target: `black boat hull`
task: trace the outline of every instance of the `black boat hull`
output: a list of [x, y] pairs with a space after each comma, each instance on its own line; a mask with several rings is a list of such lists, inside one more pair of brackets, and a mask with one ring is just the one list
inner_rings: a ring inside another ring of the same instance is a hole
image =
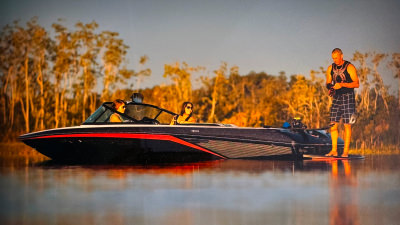
[[[302, 153], [313, 154], [326, 154], [331, 148], [331, 141], [328, 135], [318, 137], [304, 132], [300, 132], [287, 129], [273, 128], [246, 128], [215, 126], [179, 126], [157, 125], [83, 125], [76, 127], [55, 129], [21, 135], [20, 139], [26, 144], [34, 148], [41, 153], [57, 161], [70, 161], [81, 162], [120, 163], [138, 161], [166, 160], [171, 159], [178, 161], [195, 160], [250, 158], [274, 158], [287, 157], [295, 159], [301, 157]], [[339, 148], [343, 142], [339, 140]]]

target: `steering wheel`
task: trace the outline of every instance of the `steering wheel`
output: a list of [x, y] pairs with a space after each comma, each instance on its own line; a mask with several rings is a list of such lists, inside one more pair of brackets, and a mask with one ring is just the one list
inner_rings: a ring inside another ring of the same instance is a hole
[[143, 117], [142, 120], [138, 121], [141, 123], [148, 124], [160, 125], [160, 122], [158, 120], [149, 118], [147, 117]]

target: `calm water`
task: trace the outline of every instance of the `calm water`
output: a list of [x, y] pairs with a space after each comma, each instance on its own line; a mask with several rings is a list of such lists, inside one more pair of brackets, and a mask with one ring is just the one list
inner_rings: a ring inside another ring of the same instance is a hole
[[281, 161], [232, 160], [183, 164], [116, 166], [102, 166], [58, 165], [34, 162], [27, 159], [2, 160], [0, 170], [0, 224], [174, 224], [347, 224], [400, 224], [400, 155], [393, 156], [367, 156], [365, 160], [321, 161], [313, 161], [309, 160], [301, 162]]

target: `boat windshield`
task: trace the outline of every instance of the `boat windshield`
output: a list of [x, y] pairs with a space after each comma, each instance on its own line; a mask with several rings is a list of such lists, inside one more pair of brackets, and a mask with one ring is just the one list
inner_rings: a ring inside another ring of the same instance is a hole
[[[123, 120], [124, 123], [145, 124], [170, 124], [173, 118], [176, 114], [167, 110], [152, 105], [140, 103], [131, 102], [127, 103], [125, 113], [118, 113]], [[110, 116], [115, 113], [117, 113], [112, 107], [112, 102], [107, 102], [102, 104], [83, 124], [102, 124], [109, 123]]]

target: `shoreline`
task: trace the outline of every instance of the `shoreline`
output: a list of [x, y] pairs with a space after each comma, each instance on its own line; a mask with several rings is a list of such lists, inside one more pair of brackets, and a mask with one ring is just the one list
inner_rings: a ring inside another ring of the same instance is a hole
[[[21, 158], [45, 159], [43, 160], [50, 159], [28, 146], [21, 142], [17, 141], [11, 142], [0, 142], [0, 158]], [[369, 148], [363, 149], [358, 149], [350, 148], [349, 154], [353, 154], [366, 156], [371, 155], [400, 155], [400, 148], [397, 146], [388, 146], [386, 147], [373, 149]]]

